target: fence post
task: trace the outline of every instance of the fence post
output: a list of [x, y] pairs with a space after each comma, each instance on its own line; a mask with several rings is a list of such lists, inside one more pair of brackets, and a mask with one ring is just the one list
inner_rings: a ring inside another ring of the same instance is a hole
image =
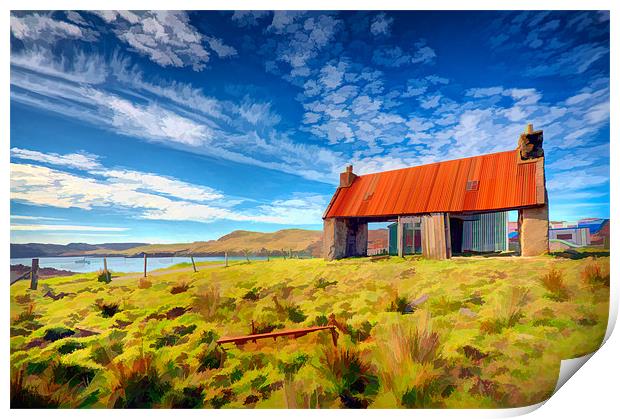
[[228, 267], [228, 254], [229, 253], [225, 252], [225, 267]]
[[144, 253], [144, 278], [148, 277], [147, 276], [147, 255], [148, 254]]
[[111, 275], [109, 271], [108, 272], [107, 263], [107, 259], [104, 255], [103, 260], [104, 268], [104, 272], [108, 281], [112, 280], [111, 279]]
[[190, 256], [194, 272], [196, 273], [197, 271], [193, 256]]
[[39, 260], [38, 258], [34, 258], [32, 259], [31, 270], [31, 280], [30, 289], [33, 290], [37, 290], [38, 282], [38, 276]]

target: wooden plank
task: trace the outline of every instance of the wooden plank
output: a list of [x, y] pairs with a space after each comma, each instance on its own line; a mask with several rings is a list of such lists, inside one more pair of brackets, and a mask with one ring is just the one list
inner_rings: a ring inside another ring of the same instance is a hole
[[37, 290], [38, 284], [38, 276], [39, 260], [38, 258], [34, 258], [32, 259], [31, 270], [31, 282], [30, 289], [33, 290]]
[[451, 252], [448, 248], [449, 244], [449, 225], [446, 221], [448, 220], [445, 213], [432, 213], [422, 217], [422, 248], [424, 257], [431, 259], [445, 259], [451, 256]]
[[298, 337], [303, 336], [309, 333], [324, 330], [335, 330], [337, 326], [331, 325], [326, 326], [318, 326], [306, 328], [285, 330], [259, 334], [253, 334], [234, 337], [223, 337], [217, 340], [217, 344], [234, 343], [241, 344], [262, 339], [290, 336]]

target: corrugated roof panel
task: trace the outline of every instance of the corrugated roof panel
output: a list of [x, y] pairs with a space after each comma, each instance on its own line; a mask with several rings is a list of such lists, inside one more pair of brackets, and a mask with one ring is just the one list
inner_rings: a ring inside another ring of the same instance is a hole
[[[437, 212], [490, 211], [536, 205], [536, 178], [537, 164], [519, 162], [517, 149], [510, 151], [372, 174], [357, 177], [350, 187], [340, 189], [325, 217], [379, 217]], [[477, 190], [467, 190], [467, 181], [479, 181]]]

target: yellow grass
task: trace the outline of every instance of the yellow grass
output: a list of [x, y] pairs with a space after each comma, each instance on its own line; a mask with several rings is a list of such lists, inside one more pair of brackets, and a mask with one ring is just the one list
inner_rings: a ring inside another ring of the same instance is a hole
[[[598, 349], [607, 325], [609, 290], [604, 280], [585, 281], [594, 274], [604, 277], [609, 273], [609, 257], [575, 260], [549, 257], [529, 258], [457, 258], [446, 261], [394, 258], [373, 262], [366, 258], [327, 262], [318, 259], [235, 262], [227, 268], [213, 264], [199, 264], [197, 274], [191, 268], [163, 270], [145, 280], [133, 275], [113, 278], [110, 284], [98, 282], [94, 273], [42, 280], [37, 291], [29, 291], [26, 281], [11, 286], [11, 370], [13, 403], [70, 407], [214, 407], [237, 408], [366, 406], [372, 408], [433, 407], [503, 407], [528, 405], [546, 399], [555, 387], [561, 359], [576, 357]], [[333, 347], [330, 332], [318, 332], [296, 339], [261, 340], [238, 348], [234, 345], [216, 346], [217, 337], [249, 334], [252, 320], [263, 330], [323, 325], [332, 312], [348, 332], [339, 332], [338, 348]], [[552, 298], [541, 278], [551, 270], [561, 271], [562, 285], [568, 292], [565, 299]], [[428, 298], [408, 314], [387, 310], [396, 295], [412, 301], [426, 294]], [[111, 316], [102, 309], [117, 304], [119, 311]], [[67, 295], [57, 300], [44, 296], [48, 292]], [[582, 273], [592, 263], [600, 268], [597, 272]], [[51, 342], [50, 336], [64, 336]]]

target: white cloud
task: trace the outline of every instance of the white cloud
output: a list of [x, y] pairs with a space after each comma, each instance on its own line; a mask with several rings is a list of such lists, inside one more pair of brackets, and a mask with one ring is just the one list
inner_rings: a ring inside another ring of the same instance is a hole
[[65, 221], [65, 219], [61, 218], [50, 217], [40, 216], [32, 216], [16, 215], [12, 215], [9, 217], [13, 220], [38, 221]]
[[127, 231], [129, 228], [117, 227], [103, 227], [99, 226], [79, 225], [65, 225], [47, 224], [49, 225], [41, 224], [11, 224], [11, 231]]
[[[259, 205], [251, 209], [238, 210], [239, 199], [230, 200], [221, 193], [205, 186], [192, 184], [156, 174], [127, 170], [101, 168], [89, 172], [84, 176], [36, 165], [11, 163], [11, 200], [32, 205], [89, 210], [97, 208], [110, 208], [131, 210], [136, 218], [162, 220], [209, 222], [223, 219], [227, 220], [281, 224], [318, 224], [327, 198], [322, 196], [302, 196]], [[97, 229], [77, 226], [13, 224], [13, 230], [84, 230], [93, 231]], [[35, 220], [44, 218], [17, 216], [13, 220]]]
[[559, 192], [581, 190], [602, 185], [609, 182], [609, 166], [605, 165], [595, 168], [598, 170], [574, 170], [555, 173], [547, 182], [547, 189], [551, 192]]
[[321, 50], [326, 47], [333, 38], [339, 26], [341, 21], [327, 14], [319, 14], [296, 11], [275, 11], [272, 23], [267, 30], [279, 36], [276, 39], [277, 45], [275, 49], [278, 61], [290, 64], [292, 76], [306, 77], [309, 73], [307, 62], [318, 55]]
[[231, 57], [237, 55], [237, 51], [234, 47], [224, 44], [222, 40], [214, 37], [207, 37], [207, 41], [211, 49], [221, 58], [226, 58]]
[[126, 135], [159, 140], [165, 140], [196, 147], [203, 145], [211, 139], [212, 133], [208, 127], [181, 116], [152, 103], [148, 105], [142, 106], [109, 94], [94, 90], [91, 90], [89, 95], [95, 103], [111, 112], [111, 123], [117, 130]]
[[103, 171], [93, 171], [92, 174], [96, 174], [104, 177], [111, 183], [120, 187], [153, 192], [190, 201], [210, 201], [223, 198], [222, 194], [209, 187], [191, 184], [171, 178], [151, 173], [140, 172], [129, 170], [111, 170], [107, 169]]
[[100, 164], [97, 156], [83, 152], [73, 153], [62, 155], [55, 153], [46, 153], [14, 147], [15, 148], [11, 148], [11, 157], [19, 159], [35, 161], [45, 163], [84, 170], [91, 170], [100, 168]]
[[374, 35], [390, 35], [390, 29], [394, 19], [390, 17], [387, 17], [385, 13], [380, 13], [374, 18], [370, 26], [370, 32]]
[[437, 94], [438, 95], [434, 95], [423, 98], [420, 101], [420, 106], [425, 109], [428, 109], [437, 108], [442, 97], [441, 95]]
[[45, 43], [52, 43], [59, 39], [80, 39], [85, 37], [85, 33], [79, 26], [69, 23], [53, 19], [52, 17], [36, 13], [27, 15], [21, 17], [11, 14], [10, 20], [11, 32], [15, 38], [24, 41], [33, 41]]
[[132, 12], [122, 12], [108, 11], [94, 12], [113, 27], [113, 31], [120, 40], [128, 44], [134, 51], [147, 56], [156, 63], [162, 66], [184, 67], [189, 66], [198, 71], [203, 70], [210, 59], [210, 54], [203, 45], [203, 40], [207, 42], [211, 50], [222, 58], [234, 56], [237, 52], [235, 48], [225, 44], [222, 40], [212, 36], [205, 36], [190, 24], [188, 15], [182, 11], [160, 11]]
[[418, 44], [418, 48], [419, 47], [413, 55], [411, 62], [415, 64], [418, 63], [428, 63], [432, 62], [436, 55], [435, 51], [430, 47], [423, 44]]

